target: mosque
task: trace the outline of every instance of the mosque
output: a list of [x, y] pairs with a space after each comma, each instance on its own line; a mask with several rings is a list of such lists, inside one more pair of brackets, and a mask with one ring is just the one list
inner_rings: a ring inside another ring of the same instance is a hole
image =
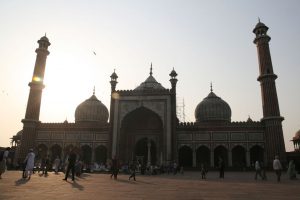
[[185, 167], [197, 167], [203, 163], [211, 167], [216, 167], [220, 157], [224, 160], [226, 166], [231, 168], [248, 167], [257, 160], [264, 161], [269, 167], [277, 154], [284, 161], [286, 157], [282, 126], [283, 118], [280, 114], [275, 82], [277, 76], [273, 70], [269, 46], [270, 37], [267, 33], [268, 27], [263, 23], [259, 21], [253, 31], [255, 35], [254, 42], [257, 48], [259, 67], [259, 75], [257, 79], [261, 87], [261, 91], [263, 115], [261, 121], [253, 121], [249, 118], [246, 122], [231, 122], [231, 109], [227, 102], [217, 95], [212, 88], [209, 94], [195, 108], [195, 122], [181, 123], [176, 116], [176, 94], [177, 74], [174, 68], [170, 73], [170, 88], [164, 87], [154, 78], [151, 65], [149, 77], [137, 87], [131, 90], [117, 90], [118, 76], [114, 71], [110, 77], [111, 91], [111, 98], [109, 108], [96, 97], [95, 93], [76, 107], [75, 112], [75, 122], [50, 123], [39, 121], [42, 92], [45, 87], [43, 83], [46, 61], [49, 54], [48, 48], [50, 44], [49, 39], [44, 35], [38, 42], [37, 55], [32, 79], [29, 84], [30, 90], [25, 117], [22, 121], [24, 127], [17, 135], [20, 139], [16, 153], [16, 161], [22, 161], [30, 148], [34, 148], [38, 157], [42, 157], [48, 154], [53, 158], [57, 156], [64, 159], [71, 148], [75, 148], [80, 159], [86, 163], [101, 162], [105, 163], [115, 155], [122, 162], [129, 162], [133, 160], [138, 160], [145, 164], [165, 164], [174, 161]]

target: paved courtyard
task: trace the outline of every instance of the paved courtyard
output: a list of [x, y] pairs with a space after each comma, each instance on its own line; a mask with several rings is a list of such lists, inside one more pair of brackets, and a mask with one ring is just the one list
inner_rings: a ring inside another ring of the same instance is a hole
[[42, 200], [55, 199], [86, 199], [90, 200], [97, 199], [122, 199], [126, 200], [163, 199], [180, 199], [185, 200], [192, 199], [205, 200], [220, 199], [224, 200], [231, 199], [267, 199], [278, 199], [282, 200], [287, 199], [300, 199], [300, 180], [288, 180], [286, 174], [283, 174], [281, 183], [276, 183], [274, 173], [269, 172], [267, 181], [258, 180], [254, 181], [254, 172], [225, 172], [225, 180], [219, 180], [217, 172], [209, 172], [206, 180], [202, 180], [199, 172], [187, 172], [183, 175], [175, 175], [137, 176], [137, 181], [128, 181], [128, 175], [119, 175], [117, 180], [110, 179], [109, 174], [83, 174], [81, 178], [76, 178], [75, 183], [68, 179], [68, 182], [63, 181], [63, 172], [57, 175], [50, 172], [47, 177], [38, 174], [34, 174], [29, 181], [21, 179], [21, 171], [7, 171], [0, 181], [0, 200], [13, 199], [38, 199]]

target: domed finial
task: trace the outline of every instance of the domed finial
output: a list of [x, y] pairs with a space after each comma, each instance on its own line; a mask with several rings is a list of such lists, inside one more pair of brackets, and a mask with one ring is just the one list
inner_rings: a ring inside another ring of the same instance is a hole
[[93, 91], [93, 95], [95, 95], [95, 87], [94, 85]]
[[260, 24], [260, 18], [258, 16], [258, 21]]
[[46, 36], [46, 31], [45, 33], [45, 38]]
[[210, 91], [213, 92], [212, 83], [211, 81], [210, 86]]
[[151, 61], [150, 71], [150, 75], [151, 77], [153, 73], [152, 72], [152, 63]]

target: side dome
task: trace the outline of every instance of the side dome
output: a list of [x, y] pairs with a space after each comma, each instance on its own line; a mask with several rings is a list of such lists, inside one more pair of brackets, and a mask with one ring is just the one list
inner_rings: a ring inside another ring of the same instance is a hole
[[98, 101], [97, 97], [93, 94], [90, 98], [86, 100], [77, 106], [75, 113], [75, 123], [80, 122], [95, 122], [106, 123], [108, 120], [109, 115], [108, 110], [104, 104], [99, 100]]
[[226, 102], [219, 97], [214, 93], [213, 94], [212, 89], [208, 96], [201, 101], [197, 106], [195, 110], [195, 114], [196, 122], [207, 122], [211, 121], [226, 122], [230, 122], [231, 120], [231, 109], [227, 102]]

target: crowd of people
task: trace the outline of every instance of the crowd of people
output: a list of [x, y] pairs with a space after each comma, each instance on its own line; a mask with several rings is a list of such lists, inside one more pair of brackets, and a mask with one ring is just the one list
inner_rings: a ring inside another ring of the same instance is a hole
[[[183, 166], [178, 165], [175, 161], [165, 165], [157, 165], [145, 164], [138, 160], [121, 164], [116, 156], [109, 162], [105, 163], [95, 163], [91, 165], [86, 165], [78, 156], [74, 150], [71, 150], [66, 159], [62, 160], [57, 156], [51, 160], [49, 155], [45, 155], [44, 157], [37, 159], [33, 149], [30, 149], [22, 165], [23, 175], [22, 173], [22, 178], [30, 180], [32, 174], [36, 172], [39, 174], [47, 176], [49, 171], [53, 171], [56, 175], [61, 171], [65, 173], [63, 180], [67, 181], [67, 180], [71, 171], [71, 177], [72, 181], [75, 181], [75, 176], [80, 177], [84, 168], [89, 168], [91, 172], [110, 172], [110, 177], [116, 179], [120, 172], [130, 175], [128, 179], [136, 181], [136, 174], [146, 175], [169, 174], [177, 175], [177, 173], [184, 174]], [[262, 161], [258, 160], [254, 163], [253, 167], [255, 171], [254, 177], [255, 181], [259, 178], [263, 180], [267, 180], [267, 176], [265, 164]], [[6, 148], [5, 151], [0, 154], [0, 180], [2, 176], [6, 169], [10, 148]], [[278, 156], [275, 156], [273, 163], [273, 169], [276, 175], [276, 180], [280, 183], [282, 171], [284, 170]], [[290, 180], [297, 180], [295, 165], [295, 161], [290, 159], [287, 169], [287, 175]], [[224, 179], [225, 161], [219, 156], [216, 168], [219, 170], [219, 178]], [[200, 163], [200, 172], [202, 180], [207, 178], [208, 168], [205, 163]]]

